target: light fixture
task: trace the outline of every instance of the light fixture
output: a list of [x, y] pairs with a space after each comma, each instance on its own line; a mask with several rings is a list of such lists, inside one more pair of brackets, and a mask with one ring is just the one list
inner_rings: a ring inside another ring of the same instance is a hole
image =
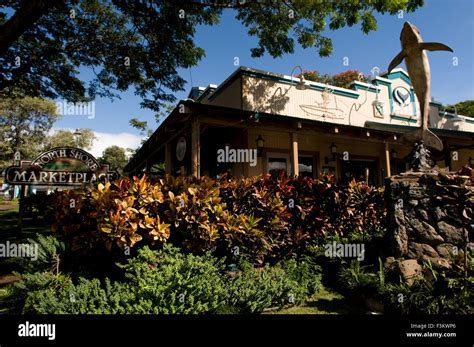
[[337, 133], [335, 134], [339, 133], [339, 130], [336, 126], [334, 129], [334, 133]]
[[301, 75], [300, 80], [297, 84], [296, 87], [297, 90], [305, 90], [309, 87], [307, 87], [305, 79], [303, 75]]
[[257, 150], [257, 156], [260, 157], [262, 156], [262, 152], [264, 147], [264, 143], [265, 141], [261, 135], [259, 134], [256, 140]]
[[255, 122], [256, 123], [258, 123], [260, 118], [260, 116], [259, 112], [255, 112], [254, 116]]
[[300, 76], [299, 81], [296, 85], [296, 89], [299, 90], [304, 90], [308, 89], [308, 86], [305, 79], [303, 75], [303, 69], [298, 65], [293, 68], [291, 75], [291, 79], [293, 82], [293, 75], [296, 69], [299, 69], [301, 72]]
[[326, 155], [325, 159], [325, 163], [327, 164], [331, 161], [336, 161], [337, 146], [333, 143], [332, 143], [329, 148], [332, 155], [332, 160], [330, 160]]
[[370, 131], [367, 131], [366, 134], [367, 137], [370, 137]]
[[14, 157], [15, 165], [19, 165], [19, 163], [21, 160], [21, 154], [19, 150], [16, 150], [14, 154]]

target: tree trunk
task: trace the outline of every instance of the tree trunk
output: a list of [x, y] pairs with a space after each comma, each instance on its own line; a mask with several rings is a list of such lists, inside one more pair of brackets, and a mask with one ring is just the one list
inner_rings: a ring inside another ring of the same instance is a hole
[[13, 44], [15, 42], [28, 30], [33, 27], [38, 20], [46, 13], [54, 7], [63, 2], [62, 0], [36, 0], [34, 1], [28, 0], [23, 1], [18, 9], [11, 18], [0, 27], [0, 56], [3, 56]]

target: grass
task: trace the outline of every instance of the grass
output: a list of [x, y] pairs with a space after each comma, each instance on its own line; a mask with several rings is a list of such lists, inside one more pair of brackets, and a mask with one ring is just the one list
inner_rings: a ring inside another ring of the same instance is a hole
[[350, 301], [339, 293], [327, 288], [324, 287], [303, 305], [288, 308], [273, 312], [269, 312], [269, 314], [293, 314], [297, 315], [312, 314], [320, 314], [324, 315], [329, 314], [365, 314], [366, 312], [363, 308], [355, 305]]
[[14, 207], [14, 208], [6, 210], [0, 210], [0, 242], [4, 242], [7, 240], [20, 240], [33, 237], [37, 233], [48, 233], [50, 229], [48, 225], [46, 225], [39, 220], [34, 220], [31, 218], [23, 218], [21, 234], [18, 227], [18, 220], [19, 214], [18, 207]]
[[6, 199], [4, 196], [0, 196], [0, 206], [5, 205], [18, 205], [19, 201], [19, 199], [17, 198], [10, 199]]

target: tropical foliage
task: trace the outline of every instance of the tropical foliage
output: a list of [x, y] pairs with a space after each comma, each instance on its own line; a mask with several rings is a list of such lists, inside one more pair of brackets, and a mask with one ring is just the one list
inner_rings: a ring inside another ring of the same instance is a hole
[[86, 253], [106, 247], [109, 251], [121, 252], [128, 247], [132, 248], [139, 245], [161, 246], [168, 241], [196, 254], [211, 251], [220, 256], [226, 256], [238, 253], [261, 265], [268, 261], [272, 263], [299, 254], [308, 245], [331, 235], [343, 237], [354, 233], [363, 238], [366, 233], [371, 234], [384, 229], [383, 189], [370, 188], [364, 183], [351, 182], [347, 187], [338, 186], [330, 177], [314, 180], [307, 178], [290, 179], [286, 177], [272, 178], [270, 176], [228, 180], [198, 179], [168, 176], [152, 183], [145, 176], [141, 178], [124, 179], [82, 191], [70, 191], [58, 192], [48, 197], [50, 209], [42, 212], [53, 222], [53, 231], [65, 237], [73, 250]]

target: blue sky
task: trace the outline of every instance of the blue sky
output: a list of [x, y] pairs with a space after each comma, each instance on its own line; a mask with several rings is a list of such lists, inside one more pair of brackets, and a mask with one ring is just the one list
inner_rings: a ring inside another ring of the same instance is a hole
[[[384, 15], [377, 15], [378, 30], [365, 35], [360, 29], [360, 25], [335, 31], [326, 30], [325, 34], [333, 39], [334, 51], [330, 57], [320, 58], [315, 49], [295, 48], [295, 53], [275, 59], [267, 55], [260, 58], [252, 58], [249, 50], [257, 45], [257, 38], [248, 36], [246, 28], [235, 19], [235, 13], [229, 9], [224, 12], [219, 25], [211, 27], [198, 27], [195, 39], [196, 44], [206, 50], [206, 56], [193, 69], [179, 70], [180, 75], [188, 82], [185, 91], [174, 93], [178, 100], [186, 98], [191, 87], [190, 75], [194, 86], [206, 86], [211, 83], [219, 84], [237, 68], [234, 64], [234, 57], [239, 57], [240, 65], [290, 75], [293, 68], [298, 64], [307, 70], [317, 70], [321, 73], [335, 74], [348, 69], [357, 69], [368, 75], [373, 67], [378, 66], [383, 72], [392, 59], [400, 50], [399, 35], [404, 21], [409, 21], [418, 27], [424, 40], [441, 42], [453, 48], [454, 52], [429, 52], [432, 78], [432, 95], [437, 101], [448, 104], [474, 98], [474, 2], [470, 0], [425, 0], [425, 6], [413, 13], [404, 13], [403, 17]], [[117, 134], [109, 139], [125, 147], [136, 146], [139, 133], [128, 125], [128, 120], [135, 117], [146, 121], [155, 127], [153, 112], [140, 108], [140, 98], [136, 97], [131, 90], [121, 94], [122, 100], [96, 99], [96, 116], [93, 120], [78, 116], [66, 116], [55, 124], [55, 128], [91, 128], [98, 133]], [[343, 57], [349, 57], [349, 66], [343, 66]], [[457, 67], [452, 63], [455, 56], [458, 61]], [[122, 137], [126, 143], [120, 143]], [[103, 141], [101, 148], [107, 144]]]

